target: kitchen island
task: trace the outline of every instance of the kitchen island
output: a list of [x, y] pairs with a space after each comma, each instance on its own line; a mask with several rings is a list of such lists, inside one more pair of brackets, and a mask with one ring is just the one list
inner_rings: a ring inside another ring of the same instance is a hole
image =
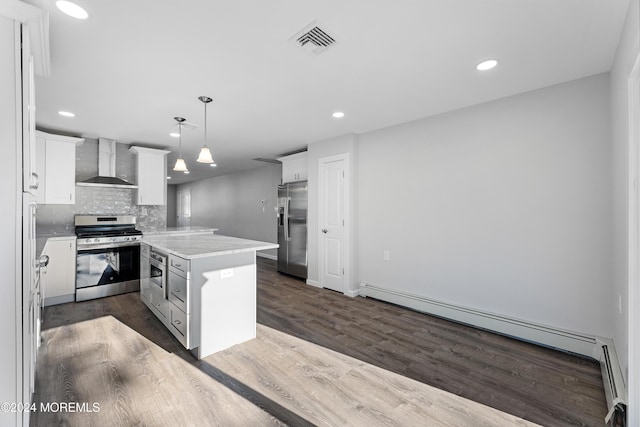
[[256, 337], [256, 251], [277, 248], [277, 244], [211, 234], [160, 235], [143, 237], [141, 245], [141, 277], [140, 284], [141, 299], [183, 345], [199, 359]]

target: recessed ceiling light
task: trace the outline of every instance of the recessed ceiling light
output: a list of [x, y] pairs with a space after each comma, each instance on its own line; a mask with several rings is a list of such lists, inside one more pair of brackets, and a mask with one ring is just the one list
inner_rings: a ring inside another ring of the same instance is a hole
[[172, 137], [176, 137], [176, 138], [180, 137], [180, 134], [178, 133], [173, 132], [169, 134]]
[[183, 174], [188, 174], [191, 172], [187, 170], [183, 172], [185, 173]]
[[344, 113], [339, 111], [335, 112], [331, 115], [335, 118], [340, 118], [344, 117]]
[[216, 163], [212, 163], [211, 165], [210, 163], [210, 167], [217, 167], [217, 164]]
[[63, 111], [59, 111], [58, 114], [65, 117], [75, 117], [75, 114], [71, 112]]
[[495, 68], [498, 63], [498, 61], [494, 59], [489, 59], [491, 60], [487, 60], [480, 63], [476, 66], [476, 69], [480, 71], [485, 71]]
[[167, 176], [166, 179], [169, 180], [173, 178], [171, 176]]
[[69, 1], [63, 0], [56, 1], [56, 5], [61, 11], [69, 16], [73, 17], [77, 19], [81, 19], [83, 20], [88, 18], [88, 13], [81, 7], [76, 4]]

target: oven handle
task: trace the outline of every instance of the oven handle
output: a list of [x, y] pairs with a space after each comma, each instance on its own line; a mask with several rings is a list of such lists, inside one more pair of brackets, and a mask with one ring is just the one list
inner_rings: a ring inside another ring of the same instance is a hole
[[122, 243], [113, 244], [115, 243], [93, 244], [88, 244], [84, 245], [78, 244], [77, 247], [77, 252], [79, 253], [91, 251], [98, 249], [113, 249], [117, 248], [135, 246], [139, 246], [141, 242], [126, 242]]

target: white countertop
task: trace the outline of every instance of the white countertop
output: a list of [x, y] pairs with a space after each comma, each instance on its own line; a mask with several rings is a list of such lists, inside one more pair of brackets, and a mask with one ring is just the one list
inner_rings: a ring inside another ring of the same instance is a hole
[[142, 241], [161, 251], [188, 259], [199, 258], [270, 249], [278, 248], [279, 244], [266, 242], [243, 239], [220, 235], [196, 234], [192, 235], [190, 234], [169, 236], [165, 234], [157, 235], [143, 235]]

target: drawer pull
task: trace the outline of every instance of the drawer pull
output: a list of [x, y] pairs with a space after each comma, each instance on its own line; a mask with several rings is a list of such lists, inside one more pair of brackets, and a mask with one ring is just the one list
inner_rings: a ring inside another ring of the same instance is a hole
[[174, 320], [174, 322], [175, 324], [180, 325], [181, 323], [181, 321], [179, 320]]
[[177, 289], [173, 292], [178, 293], [182, 292], [181, 291], [180, 289]]
[[174, 266], [177, 267], [181, 267], [181, 264], [177, 263], [174, 263]]

